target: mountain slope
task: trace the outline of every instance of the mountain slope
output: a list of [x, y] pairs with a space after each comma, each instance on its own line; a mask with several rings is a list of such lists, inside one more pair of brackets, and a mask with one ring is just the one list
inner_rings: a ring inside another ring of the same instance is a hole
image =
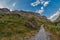
[[37, 33], [41, 25], [41, 24], [46, 23], [51, 21], [47, 20], [48, 19], [44, 16], [40, 16], [40, 14], [31, 12], [21, 11], [9, 11], [9, 9], [3, 8], [4, 9], [0, 9], [0, 40], [15, 40], [22, 39], [26, 39], [29, 40], [27, 39], [34, 35], [36, 34], [34, 33]]
[[[3, 8], [4, 9], [0, 9], [0, 40], [29, 40], [27, 39], [31, 38], [31, 36], [34, 36], [39, 30], [41, 25], [44, 24], [44, 26], [45, 30], [50, 32], [54, 35], [56, 35], [58, 31], [58, 28], [57, 30], [54, 23], [53, 23], [44, 16], [42, 16], [38, 13], [36, 13], [24, 11], [20, 10], [22, 11], [14, 10], [16, 11], [9, 11], [9, 9]], [[59, 34], [58, 33], [58, 35], [59, 35]]]

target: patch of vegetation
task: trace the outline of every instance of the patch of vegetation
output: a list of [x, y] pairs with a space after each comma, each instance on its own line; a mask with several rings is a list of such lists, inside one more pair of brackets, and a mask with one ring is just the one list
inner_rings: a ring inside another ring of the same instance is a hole
[[[51, 23], [47, 22], [46, 23], [39, 20], [39, 19], [36, 19], [33, 15], [31, 18], [30, 17], [24, 17], [18, 14], [0, 14], [0, 40], [2, 40], [2, 39], [5, 40], [6, 39], [6, 40], [9, 40], [10, 39], [10, 40], [15, 40], [15, 38], [22, 38], [23, 39], [24, 37], [31, 37], [31, 36], [34, 36], [36, 32], [38, 32], [40, 28], [41, 25], [44, 24], [44, 27], [46, 31], [48, 31], [51, 32], [53, 35], [56, 36], [56, 38], [58, 38], [58, 40], [60, 40], [59, 38], [60, 38], [60, 28], [56, 27], [57, 24], [60, 23], [60, 22]], [[28, 26], [24, 25], [27, 24], [26, 22], [28, 22], [29, 23]], [[30, 24], [30, 23], [32, 23]], [[31, 25], [33, 25], [31, 26]], [[36, 27], [36, 26], [38, 26]], [[47, 19], [46, 19], [47, 20]], [[52, 37], [53, 37], [53, 36]]]
[[[31, 36], [34, 35], [38, 31], [38, 29], [33, 29], [33, 28], [27, 27], [25, 26], [25, 23], [29, 18], [22, 17], [21, 15], [18, 14], [15, 14], [15, 15], [14, 14], [0, 14], [0, 38], [1, 38], [0, 40], [8, 37], [9, 39], [11, 39], [11, 37], [14, 37], [15, 35], [20, 35], [20, 37], [22, 37], [23, 38], [24, 36]], [[32, 21], [36, 21], [34, 17], [31, 18], [32, 19]], [[21, 36], [21, 35], [23, 35]]]

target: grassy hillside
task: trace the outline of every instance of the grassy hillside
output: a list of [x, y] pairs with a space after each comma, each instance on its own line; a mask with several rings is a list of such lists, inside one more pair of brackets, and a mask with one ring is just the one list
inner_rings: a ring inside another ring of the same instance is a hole
[[[6, 12], [1, 12], [4, 14], [0, 14], [0, 40], [28, 40], [30, 37], [35, 35], [39, 30], [41, 25], [44, 24], [44, 27], [46, 31], [51, 33], [51, 35], [49, 35], [51, 38], [51, 40], [60, 40], [60, 28], [55, 26], [57, 26], [57, 23], [53, 23], [48, 20], [45, 16], [40, 16], [39, 14], [35, 14], [35, 16], [33, 13], [27, 12], [21, 11], [23, 12], [18, 11], [17, 13], [16, 11], [11, 13], [10, 12], [6, 13], [8, 12], [4, 13]], [[14, 13], [15, 13], [15, 14], [14, 15]], [[19, 14], [18, 15], [18, 13], [19, 13]]]
[[35, 28], [31, 26], [28, 27], [26, 24], [27, 21], [29, 20], [33, 21], [39, 25], [41, 23], [37, 21], [34, 17], [28, 18], [29, 17], [25, 18], [27, 17], [22, 17], [21, 15], [17, 14], [0, 14], [0, 40], [9, 40], [22, 39], [27, 39], [31, 36], [35, 34], [39, 29], [40, 26], [39, 26], [36, 28]]
[[48, 31], [50, 33], [49, 37], [50, 35], [51, 40], [60, 40], [60, 26], [57, 26], [58, 23], [54, 23], [56, 22], [49, 24], [45, 24], [45, 28], [47, 32]]

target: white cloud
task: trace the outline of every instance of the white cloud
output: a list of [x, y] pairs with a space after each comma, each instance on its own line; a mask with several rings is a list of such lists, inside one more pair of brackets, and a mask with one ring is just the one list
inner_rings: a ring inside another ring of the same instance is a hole
[[14, 7], [15, 7], [16, 3], [16, 2], [11, 5]]
[[38, 13], [42, 14], [44, 10], [44, 8], [42, 6], [41, 9], [37, 11]]
[[44, 10], [44, 6], [45, 8], [49, 3], [49, 1], [39, 0], [35, 0], [37, 1], [30, 4], [33, 6], [33, 7], [38, 5], [41, 4], [43, 5], [40, 10], [36, 11], [41, 14]]
[[45, 1], [47, 2], [43, 2], [45, 3], [43, 4], [45, 8], [49, 3], [49, 1]]
[[[9, 5], [8, 3], [12, 0], [1, 0], [3, 1], [0, 0], [0, 8], [6, 8], [10, 9], [10, 11], [14, 10], [15, 6], [16, 6], [16, 2], [12, 3], [12, 1]], [[11, 4], [12, 4], [12, 5], [11, 6]]]
[[0, 5], [0, 8], [4, 8], [4, 6], [2, 5]]
[[44, 4], [45, 1], [41, 1], [41, 4]]
[[30, 4], [33, 6], [38, 6], [36, 5], [40, 4], [40, 0], [35, 0], [37, 1]]
[[37, 6], [39, 4], [44, 4], [42, 5], [47, 6], [49, 3], [49, 1], [39, 0], [35, 0], [37, 1], [30, 4], [33, 6]]
[[60, 12], [60, 7], [59, 10]]
[[15, 2], [11, 5], [10, 6], [12, 7], [7, 7], [11, 10], [9, 11], [13, 11], [16, 5], [16, 2]]
[[44, 10], [41, 9], [37, 12], [41, 14]]
[[52, 21], [56, 19], [55, 17], [58, 17], [60, 14], [60, 9], [59, 7], [59, 11], [58, 11], [48, 18], [49, 19]]
[[44, 8], [45, 7], [41, 7], [42, 11]]

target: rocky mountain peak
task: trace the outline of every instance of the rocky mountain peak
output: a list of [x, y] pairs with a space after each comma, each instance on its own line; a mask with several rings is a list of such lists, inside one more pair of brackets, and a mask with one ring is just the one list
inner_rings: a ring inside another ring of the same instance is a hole
[[9, 9], [5, 8], [0, 8], [0, 11], [6, 12], [11, 11]]
[[10, 11], [9, 9], [5, 8], [0, 8], [0, 14], [7, 13], [11, 12]]

